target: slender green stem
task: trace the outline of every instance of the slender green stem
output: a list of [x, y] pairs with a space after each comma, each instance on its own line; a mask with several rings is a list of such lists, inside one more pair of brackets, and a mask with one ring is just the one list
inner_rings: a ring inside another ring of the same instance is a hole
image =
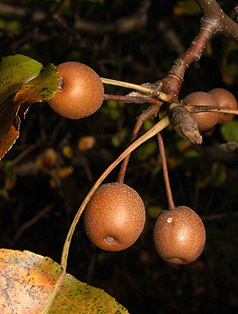
[[167, 102], [171, 99], [171, 96], [162, 92], [154, 90], [155, 89], [148, 88], [141, 85], [133, 84], [135, 83], [130, 83], [122, 81], [114, 80], [106, 78], [102, 78], [101, 76], [101, 81], [105, 84], [113, 85], [122, 87], [130, 89], [136, 90], [143, 93], [155, 96], [164, 101]]
[[129, 154], [142, 144], [168, 126], [171, 123], [167, 115], [160, 121], [156, 124], [147, 132], [135, 141], [116, 159], [103, 173], [96, 182], [86, 196], [78, 210], [74, 218], [67, 235], [64, 245], [62, 253], [61, 262], [61, 266], [66, 270], [70, 244], [75, 230], [75, 229], [80, 218], [85, 208], [96, 190], [113, 169]]

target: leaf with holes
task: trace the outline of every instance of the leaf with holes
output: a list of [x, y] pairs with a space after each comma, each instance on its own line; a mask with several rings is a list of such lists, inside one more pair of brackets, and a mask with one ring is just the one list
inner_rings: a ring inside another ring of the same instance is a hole
[[63, 314], [70, 313], [91, 314], [95, 313], [114, 314], [128, 314], [128, 311], [113, 298], [101, 289], [93, 287], [77, 280], [76, 278], [66, 273], [60, 265], [51, 259], [28, 251], [21, 251], [6, 249], [0, 249], [0, 313], [5, 314], [13, 313], [24, 314], [47, 314], [45, 313], [54, 314], [59, 313]]

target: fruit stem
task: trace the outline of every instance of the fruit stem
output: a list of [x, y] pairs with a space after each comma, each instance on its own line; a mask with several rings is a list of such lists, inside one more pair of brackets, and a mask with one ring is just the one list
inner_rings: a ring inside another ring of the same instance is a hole
[[[141, 113], [139, 117], [137, 119], [134, 129], [132, 133], [131, 139], [131, 143], [137, 138], [140, 130], [144, 122], [152, 116], [157, 114], [159, 109], [159, 104], [157, 104], [149, 107]], [[125, 176], [126, 172], [130, 157], [130, 153], [129, 156], [128, 154], [124, 160], [123, 160], [120, 171], [118, 175], [117, 182], [123, 183], [124, 181]], [[160, 104], [161, 107], [162, 103], [162, 101]]]
[[188, 104], [185, 105], [185, 106], [187, 110], [191, 113], [206, 112], [217, 112], [222, 113], [233, 114], [238, 115], [238, 109], [229, 109], [228, 107], [226, 108], [220, 108], [216, 106], [195, 106]]
[[68, 232], [64, 245], [61, 258], [61, 266], [66, 270], [70, 244], [75, 230], [75, 229], [80, 218], [85, 208], [96, 190], [100, 185], [103, 181], [118, 164], [128, 155], [143, 143], [145, 142], [154, 136], [159, 132], [165, 128], [170, 124], [170, 121], [168, 115], [156, 124], [147, 132], [140, 137], [129, 146], [103, 173], [98, 179], [88, 193], [84, 199], [75, 216]]
[[168, 202], [168, 206], [170, 210], [175, 208], [175, 206], [172, 193], [169, 177], [166, 156], [164, 144], [162, 136], [159, 132], [157, 135], [159, 147], [161, 157], [163, 173], [165, 185], [167, 197]]
[[164, 101], [167, 102], [171, 99], [171, 96], [162, 92], [146, 87], [132, 83], [110, 79], [101, 77], [101, 81], [105, 84], [113, 85], [122, 87], [139, 91], [140, 92], [154, 96], [155, 96]]
[[57, 294], [58, 293], [61, 286], [66, 275], [66, 272], [64, 268], [58, 278], [53, 290], [51, 293], [46, 305], [46, 306], [41, 313], [41, 314], [45, 314], [49, 313], [50, 309], [55, 298]]
[[108, 94], [104, 94], [104, 100], [112, 100], [121, 101], [126, 103], [130, 103], [137, 104], [147, 103], [155, 105], [160, 103], [161, 101], [154, 98], [150, 96], [140, 94], [140, 96], [134, 96], [130, 94], [124, 96], [122, 95], [116, 95]]

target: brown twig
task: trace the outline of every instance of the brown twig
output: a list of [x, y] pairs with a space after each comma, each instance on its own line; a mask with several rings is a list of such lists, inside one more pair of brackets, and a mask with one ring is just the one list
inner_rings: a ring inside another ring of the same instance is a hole
[[238, 24], [229, 17], [221, 8], [217, 1], [213, 0], [196, 0], [196, 1], [200, 7], [204, 15], [203, 19], [202, 20], [202, 27], [204, 27], [206, 23], [210, 20], [212, 22], [217, 25], [217, 27], [216, 32], [224, 35], [228, 37], [235, 42], [238, 43]]
[[148, 12], [150, 5], [150, 0], [144, 0], [138, 8], [136, 12], [131, 15], [117, 19], [112, 22], [98, 23], [88, 21], [79, 17], [78, 16], [74, 24], [74, 29], [81, 32], [85, 33], [96, 34], [109, 34], [113, 33], [120, 34], [128, 34], [139, 30], [144, 28], [147, 24], [148, 20]]
[[34, 34], [37, 29], [42, 25], [43, 25], [47, 22], [52, 20], [52, 18], [60, 9], [63, 5], [66, 0], [61, 0], [56, 6], [52, 12], [49, 12], [46, 16], [44, 13], [40, 12], [39, 17], [36, 19], [34, 19], [34, 14], [32, 14], [32, 24], [27, 28], [22, 30], [18, 35], [18, 36], [13, 37], [10, 45], [16, 49], [17, 47], [18, 46], [24, 42], [27, 42], [29, 39], [29, 34]]
[[[238, 24], [236, 23], [224, 13], [218, 3], [214, 0], [196, 0], [203, 13], [201, 20], [201, 26], [198, 34], [192, 42], [189, 48], [177, 58], [168, 74], [162, 81], [163, 86], [162, 88], [162, 92], [171, 95], [170, 104], [174, 103], [179, 104], [178, 97], [184, 80], [184, 76], [191, 63], [199, 61], [209, 40], [219, 33], [229, 37], [232, 41], [238, 42]], [[187, 114], [177, 115], [177, 107], [176, 110], [171, 111], [171, 122], [176, 121], [180, 128], [178, 133], [188, 139], [196, 143], [201, 143], [201, 138], [196, 126], [191, 116], [189, 118], [190, 112], [185, 112]], [[188, 133], [188, 137], [186, 130], [188, 123], [195, 131], [190, 137], [190, 130]], [[182, 119], [186, 118], [189, 123], [185, 120], [177, 121], [180, 115]], [[176, 113], [176, 118], [172, 116]], [[184, 125], [186, 129], [182, 129]], [[195, 134], [195, 137], [192, 135]]]
[[203, 13], [203, 17], [201, 19], [201, 26], [198, 34], [192, 42], [189, 48], [183, 53], [175, 60], [173, 65], [166, 78], [163, 79], [163, 87], [162, 91], [175, 97], [170, 100], [176, 102], [179, 93], [183, 82], [185, 72], [188, 69], [192, 62], [196, 62], [199, 61], [208, 42], [211, 38], [220, 33], [228, 37], [233, 41], [238, 43], [238, 24], [225, 14], [218, 3], [214, 0], [196, 0], [201, 9]]
[[122, 101], [126, 103], [130, 103], [139, 104], [148, 103], [156, 105], [159, 101], [156, 99], [145, 95], [137, 96], [132, 96], [128, 95], [122, 96], [124, 95], [118, 95], [104, 94], [104, 100], [109, 100]]
[[170, 101], [177, 102], [177, 97], [179, 93], [183, 83], [184, 77], [185, 72], [194, 61], [199, 61], [208, 41], [212, 38], [213, 34], [212, 32], [205, 29], [201, 29], [196, 37], [192, 42], [189, 48], [174, 61], [174, 64], [166, 77], [162, 80], [163, 84], [163, 92], [174, 96]]
[[30, 220], [22, 225], [18, 230], [13, 239], [12, 244], [13, 245], [17, 242], [25, 230], [26, 230], [32, 226], [36, 223], [48, 212], [54, 207], [52, 206], [54, 205], [50, 204], [44, 208], [39, 212]]
[[59, 23], [61, 27], [65, 29], [68, 33], [72, 34], [76, 39], [77, 40], [79, 41], [81, 38], [80, 34], [67, 24], [67, 23], [58, 13], [54, 13], [53, 16], [54, 19]]

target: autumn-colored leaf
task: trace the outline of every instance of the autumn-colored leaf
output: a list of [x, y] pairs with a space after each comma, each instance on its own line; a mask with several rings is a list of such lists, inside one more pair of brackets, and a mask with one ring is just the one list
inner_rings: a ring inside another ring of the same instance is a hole
[[7, 151], [12, 147], [19, 135], [20, 121], [18, 114], [20, 107], [23, 116], [32, 103], [47, 100], [52, 97], [57, 90], [58, 82], [58, 76], [56, 68], [54, 65], [50, 64], [44, 69], [42, 64], [28, 57], [21, 55], [16, 55], [14, 56], [10, 56], [3, 58], [0, 64], [0, 142], [0, 159], [4, 156]]
[[59, 82], [58, 75], [56, 68], [53, 64], [48, 64], [46, 68], [38, 75], [33, 79], [26, 83], [19, 89], [14, 98], [14, 102], [18, 105], [27, 104], [31, 104], [35, 102], [40, 102], [49, 100], [56, 92], [58, 87]]
[[20, 122], [20, 118], [16, 115], [16, 108], [12, 105], [13, 101], [13, 97], [9, 95], [9, 98], [3, 103], [1, 103], [5, 105], [1, 107], [4, 107], [0, 111], [0, 160], [5, 154], [12, 146], [15, 142], [19, 135]]
[[0, 159], [4, 156], [6, 152], [10, 149], [15, 142], [19, 135], [20, 120], [17, 115], [17, 106], [13, 103], [13, 99], [15, 94], [25, 81], [38, 74], [43, 68], [42, 64], [28, 57], [21, 55], [16, 55], [14, 56], [10, 56], [3, 58], [0, 64], [0, 132]]
[[13, 313], [22, 314], [32, 314], [45, 313], [54, 314], [59, 313], [63, 314], [70, 313], [91, 314], [95, 313], [120, 314], [128, 314], [128, 311], [118, 303], [112, 297], [102, 290], [91, 286], [79, 281], [71, 275], [66, 273], [60, 265], [51, 259], [28, 251], [21, 251], [6, 249], [0, 249], [0, 313], [5, 314]]
[[43, 65], [37, 61], [29, 57], [17, 54], [17, 55], [7, 57], [3, 58], [0, 64], [0, 111], [1, 111], [5, 101], [9, 98], [7, 97], [14, 95], [16, 92], [22, 85], [25, 82], [29, 79], [40, 73], [43, 68]]

